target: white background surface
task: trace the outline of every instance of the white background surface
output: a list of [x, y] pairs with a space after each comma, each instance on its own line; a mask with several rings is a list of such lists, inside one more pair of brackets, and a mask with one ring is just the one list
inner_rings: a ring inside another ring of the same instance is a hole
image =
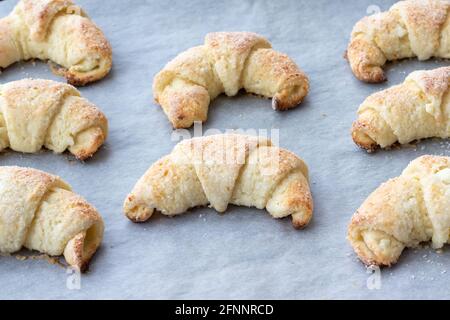
[[[169, 1], [79, 0], [80, 4], [103, 30], [112, 44], [114, 55], [114, 66], [110, 75], [100, 82], [80, 89], [83, 95], [99, 106], [109, 118], [110, 135], [106, 144], [91, 160], [81, 163], [68, 154], [55, 155], [47, 151], [30, 156], [8, 151], [0, 155], [1, 165], [29, 166], [60, 175], [101, 212], [107, 225], [102, 247], [95, 256], [89, 272], [82, 277], [80, 290], [66, 289], [66, 270], [42, 261], [19, 261], [11, 257], [0, 257], [0, 298], [182, 298], [450, 298], [450, 256], [446, 247], [440, 255], [429, 249], [406, 250], [395, 267], [381, 270], [381, 289], [369, 291], [366, 282], [370, 275], [356, 258], [345, 237], [347, 224], [360, 203], [382, 182], [399, 174], [409, 161], [422, 154], [450, 154], [449, 142], [434, 140], [421, 142], [418, 146], [368, 155], [353, 144], [349, 132], [358, 105], [371, 93], [402, 81], [407, 74], [416, 69], [430, 69], [447, 63], [434, 61], [425, 62], [405, 61], [387, 66], [388, 82], [378, 85], [363, 84], [354, 78], [343, 56], [353, 24], [376, 6], [386, 11], [393, 1]], [[309, 163], [315, 207], [313, 222], [304, 230], [295, 231], [289, 219], [273, 220], [264, 210], [230, 207], [227, 213], [220, 215], [208, 208], [197, 209], [176, 218], [157, 216], [145, 224], [133, 224], [122, 215], [122, 202], [137, 180], [153, 162], [170, 151], [175, 143], [171, 139], [172, 129], [165, 115], [153, 101], [151, 88], [152, 78], [171, 58], [189, 47], [201, 44], [207, 31], [256, 31], [267, 37], [275, 49], [289, 54], [310, 77], [311, 91], [305, 102], [296, 109], [286, 112], [274, 112], [270, 106], [270, 101], [246, 95], [230, 98], [222, 96], [212, 103], [205, 127], [223, 130], [231, 128], [280, 129], [280, 145], [297, 153]], [[52, 74], [45, 64], [21, 63], [7, 69], [0, 76], [1, 83], [26, 77], [37, 77], [63, 80]], [[6, 15], [17, 2], [12, 0], [0, 1], [0, 16]]]

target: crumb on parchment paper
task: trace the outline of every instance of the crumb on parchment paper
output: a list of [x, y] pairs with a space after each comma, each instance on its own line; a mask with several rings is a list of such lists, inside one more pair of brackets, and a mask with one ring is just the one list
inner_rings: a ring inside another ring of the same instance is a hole
[[53, 257], [46, 254], [26, 255], [18, 254], [14, 254], [11, 256], [14, 256], [17, 260], [21, 261], [30, 260], [44, 260], [48, 262], [50, 264], [59, 266], [63, 268], [65, 268], [68, 266], [66, 265], [60, 261], [59, 257]]

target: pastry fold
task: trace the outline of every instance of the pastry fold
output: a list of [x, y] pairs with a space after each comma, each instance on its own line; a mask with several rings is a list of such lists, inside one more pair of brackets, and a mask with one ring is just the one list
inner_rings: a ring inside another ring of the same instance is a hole
[[348, 229], [348, 239], [360, 259], [367, 265], [389, 266], [396, 263], [403, 249], [407, 247], [416, 247], [422, 242], [431, 241], [434, 248], [440, 248], [449, 241], [450, 219], [450, 157], [428, 155], [419, 157], [410, 163], [400, 176], [389, 180], [374, 191], [364, 202], [354, 215]]
[[28, 153], [34, 153], [45, 147], [57, 153], [62, 153], [67, 149], [81, 161], [92, 156], [104, 142], [108, 133], [108, 124], [105, 115], [95, 106], [80, 95], [79, 91], [70, 85], [49, 80], [31, 79], [25, 79], [0, 85], [0, 150], [8, 147], [16, 151]]
[[283, 110], [296, 107], [308, 93], [309, 87], [308, 78], [287, 55], [274, 51], [268, 41], [260, 35], [249, 32], [218, 32], [206, 34], [205, 45], [194, 47], [180, 54], [166, 65], [155, 77], [153, 83], [153, 92], [156, 102], [160, 104], [174, 128], [188, 128], [196, 121], [206, 122], [208, 109], [210, 102], [223, 92], [230, 97], [236, 95], [240, 89], [244, 89], [248, 92], [272, 99], [272, 107], [276, 110]]
[[172, 152], [152, 165], [140, 179], [124, 202], [124, 212], [129, 219], [136, 222], [145, 221], [151, 217], [155, 210], [169, 216], [180, 214], [193, 207], [209, 205], [219, 212], [224, 212], [230, 204], [266, 209], [275, 219], [291, 215], [294, 227], [299, 228], [307, 225], [312, 216], [313, 203], [308, 180], [308, 169], [304, 161], [291, 152], [272, 145], [270, 140], [251, 136], [232, 134], [225, 134], [185, 140], [176, 145]]
[[347, 57], [354, 75], [360, 80], [367, 82], [380, 82], [386, 79], [382, 66], [388, 61], [416, 57], [420, 60], [426, 60], [432, 57], [443, 58], [450, 58], [450, 22], [449, 15], [450, 1], [444, 0], [408, 0], [396, 2], [388, 11], [375, 14], [364, 18], [357, 22], [353, 29], [347, 51]]
[[71, 0], [21, 0], [7, 17], [0, 20], [0, 67], [5, 68], [18, 61], [33, 59], [48, 60], [59, 65], [55, 71], [65, 77], [70, 84], [77, 85], [85, 85], [91, 82], [96, 81], [106, 76], [112, 67], [112, 51], [109, 43], [102, 32], [80, 7], [76, 6]]
[[78, 195], [72, 192], [70, 186], [58, 177], [39, 170], [28, 168], [1, 166], [0, 171], [0, 253], [13, 253], [18, 251], [23, 247], [53, 256], [64, 255], [66, 263], [83, 271], [87, 269], [89, 262], [100, 245], [103, 235], [103, 220], [95, 208]]
[[444, 67], [431, 70], [416, 71], [407, 76], [403, 83], [371, 95], [362, 103], [358, 110], [358, 117], [352, 127], [352, 136], [355, 143], [368, 151], [372, 151], [378, 148], [386, 148], [396, 143], [405, 144], [415, 140], [434, 137], [445, 138], [450, 137], [450, 96], [449, 92], [450, 67]]

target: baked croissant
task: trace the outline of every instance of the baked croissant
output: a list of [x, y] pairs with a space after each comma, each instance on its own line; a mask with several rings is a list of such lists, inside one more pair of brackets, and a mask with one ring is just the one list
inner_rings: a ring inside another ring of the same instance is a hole
[[220, 94], [224, 93], [229, 96], [235, 96], [241, 88], [251, 93], [272, 99], [272, 107], [276, 110], [283, 110], [296, 107], [308, 93], [309, 85], [308, 78], [287, 55], [274, 51], [268, 41], [258, 34], [247, 32], [218, 32], [206, 34], [204, 45], [191, 48], [179, 55], [165, 66], [155, 77], [153, 83], [153, 92], [156, 102], [160, 104], [174, 128], [188, 128], [196, 121], [206, 121], [209, 103]]
[[389, 11], [379, 13], [363, 18], [354, 26], [347, 52], [347, 57], [354, 75], [360, 80], [368, 82], [380, 82], [386, 79], [381, 67], [388, 61], [406, 58], [416, 57], [420, 60], [426, 60], [432, 57], [445, 58], [450, 58], [450, 24], [449, 13], [450, 1], [442, 0], [409, 0], [398, 2], [391, 7]]
[[292, 224], [297, 228], [305, 226], [312, 217], [313, 204], [309, 186], [307, 165], [298, 157], [289, 151], [273, 146], [270, 140], [244, 135], [231, 134], [227, 135], [215, 135], [183, 141], [176, 145], [172, 152], [152, 165], [137, 183], [124, 202], [124, 211], [127, 217], [136, 223], [150, 219], [155, 209], [168, 216], [180, 214], [193, 207], [209, 205], [219, 212], [224, 212], [229, 204], [249, 206], [265, 209], [276, 219], [292, 215]]
[[0, 20], [0, 67], [5, 68], [16, 62], [35, 58], [43, 60], [49, 60], [61, 66], [56, 72], [67, 78], [68, 82], [74, 85], [83, 85], [100, 79], [107, 75], [111, 68], [112, 62], [112, 53], [110, 45], [102, 32], [89, 18], [80, 7], [74, 5], [71, 0], [21, 0], [8, 16]]
[[80, 96], [80, 92], [70, 85], [48, 80], [39, 80], [25, 79], [0, 85], [0, 150], [9, 147], [16, 151], [31, 153], [39, 151], [43, 146], [57, 153], [62, 153], [67, 149], [79, 159], [83, 160], [93, 155], [106, 139], [108, 128], [107, 120], [103, 113], [91, 103]]
[[354, 142], [363, 148], [372, 151], [379, 147], [384, 148], [397, 142], [404, 144], [418, 139], [434, 137], [446, 138], [450, 137], [450, 99], [449, 88], [450, 66], [427, 71], [416, 71], [407, 76], [406, 80], [401, 84], [371, 95], [363, 102], [358, 111], [358, 118], [352, 125], [352, 135]]
[[373, 192], [364, 202], [352, 218], [348, 231], [348, 239], [359, 257], [365, 264], [385, 265], [389, 266], [396, 263], [401, 253], [405, 247], [415, 247], [422, 242], [431, 241], [434, 248], [438, 249], [448, 242], [450, 226], [450, 158], [439, 156], [423, 156], [412, 161], [399, 177], [389, 180]]
[[70, 186], [58, 177], [45, 172], [29, 168], [0, 166], [0, 253], [13, 253], [18, 251], [23, 247], [53, 256], [64, 255], [66, 263], [83, 271], [87, 269], [89, 262], [102, 241], [104, 225], [101, 217], [95, 208], [78, 195], [72, 192]]

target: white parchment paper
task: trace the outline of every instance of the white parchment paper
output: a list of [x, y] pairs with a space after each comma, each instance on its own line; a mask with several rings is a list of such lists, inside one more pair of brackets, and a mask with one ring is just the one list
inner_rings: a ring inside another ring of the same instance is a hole
[[[449, 63], [445, 61], [418, 62], [413, 60], [387, 65], [388, 82], [377, 85], [364, 84], [354, 78], [343, 56], [353, 24], [369, 12], [388, 9], [393, 1], [368, 0], [360, 1], [329, 0], [311, 1], [210, 1], [78, 0], [80, 4], [103, 30], [111, 42], [114, 52], [114, 66], [110, 75], [100, 82], [80, 89], [83, 95], [102, 108], [109, 120], [110, 136], [105, 146], [90, 160], [82, 163], [67, 155], [55, 155], [48, 151], [27, 155], [8, 151], [0, 154], [0, 165], [30, 166], [60, 175], [101, 212], [107, 225], [103, 245], [92, 262], [90, 271], [81, 277], [80, 290], [71, 290], [72, 275], [65, 270], [41, 260], [20, 261], [12, 257], [0, 257], [0, 299], [27, 298], [89, 299], [100, 298], [296, 298], [338, 299], [343, 298], [450, 298], [449, 254], [447, 247], [440, 254], [428, 249], [406, 250], [395, 267], [370, 274], [356, 258], [345, 237], [348, 221], [361, 203], [381, 182], [399, 174], [409, 161], [422, 154], [450, 155], [450, 143], [432, 139], [408, 148], [367, 154], [353, 144], [349, 132], [358, 105], [371, 93], [401, 82], [408, 73], [416, 69], [430, 69]], [[175, 218], [157, 216], [144, 224], [133, 224], [122, 215], [122, 202], [137, 180], [153, 162], [170, 151], [176, 142], [171, 140], [172, 129], [165, 115], [153, 101], [151, 87], [153, 75], [178, 53], [192, 46], [201, 44], [207, 31], [256, 31], [266, 36], [276, 49], [290, 55], [310, 77], [311, 90], [305, 102], [295, 110], [277, 113], [271, 109], [270, 101], [243, 94], [233, 98], [221, 96], [210, 107], [209, 118], [202, 129], [280, 129], [280, 146], [296, 152], [309, 163], [315, 207], [313, 222], [304, 230], [297, 231], [292, 228], [290, 219], [274, 220], [265, 211], [231, 206], [224, 215], [207, 208], [200, 208]], [[52, 74], [44, 63], [19, 63], [0, 74], [0, 83], [29, 77], [63, 80]], [[0, 16], [6, 15], [15, 4], [15, 0], [0, 1]]]

